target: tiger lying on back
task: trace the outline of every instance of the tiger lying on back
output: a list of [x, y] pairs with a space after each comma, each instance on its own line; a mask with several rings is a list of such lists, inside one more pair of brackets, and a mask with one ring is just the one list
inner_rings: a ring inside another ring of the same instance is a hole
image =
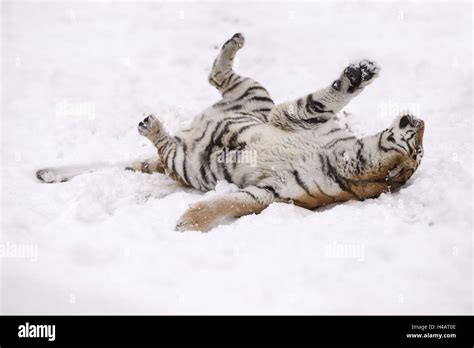
[[[276, 105], [265, 88], [253, 79], [240, 76], [232, 68], [235, 54], [244, 44], [244, 36], [236, 34], [223, 45], [212, 67], [208, 80], [222, 94], [222, 100], [205, 110], [195, 118], [191, 127], [174, 136], [168, 134], [158, 119], [150, 115], [139, 123], [138, 130], [157, 148], [159, 159], [133, 164], [130, 169], [151, 173], [155, 172], [164, 173], [180, 183], [204, 191], [212, 190], [220, 179], [238, 185], [238, 191], [198, 202], [183, 214], [176, 225], [178, 231], [190, 230], [207, 231], [221, 219], [260, 212], [273, 202], [290, 202], [309, 209], [353, 199], [361, 200], [375, 197], [398, 188], [408, 180], [419, 166], [423, 153], [422, 143], [424, 122], [410, 115], [402, 115], [396, 118], [390, 127], [375, 135], [359, 139], [338, 124], [336, 114], [377, 77], [380, 68], [368, 59], [348, 66], [337, 80], [327, 87], [296, 100]], [[61, 174], [61, 170], [44, 169], [37, 172], [38, 178], [45, 182], [65, 181], [78, 173]]]

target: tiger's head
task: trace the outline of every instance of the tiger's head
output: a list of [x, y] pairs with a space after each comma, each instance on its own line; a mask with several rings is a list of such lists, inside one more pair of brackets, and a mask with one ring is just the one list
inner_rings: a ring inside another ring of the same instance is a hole
[[388, 173], [388, 177], [395, 183], [404, 184], [415, 171], [418, 167], [423, 156], [423, 137], [425, 125], [423, 120], [417, 118], [412, 115], [407, 114], [399, 116], [395, 119], [390, 128], [386, 129], [381, 135], [379, 145], [383, 151], [395, 151], [402, 156], [399, 164]]

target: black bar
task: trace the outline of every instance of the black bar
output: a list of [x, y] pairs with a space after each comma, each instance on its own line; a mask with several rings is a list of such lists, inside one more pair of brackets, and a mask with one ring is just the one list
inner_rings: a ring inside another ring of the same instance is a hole
[[[235, 344], [306, 345], [324, 344], [361, 345], [407, 345], [438, 346], [443, 345], [473, 347], [473, 316], [235, 316], [53, 316], [0, 316], [0, 344], [1, 348], [34, 344], [38, 343], [42, 345], [97, 344], [101, 345], [112, 344], [116, 345], [125, 344], [134, 346], [148, 344], [179, 344], [194, 345], [203, 344], [210, 345]], [[54, 325], [54, 342], [50, 331], [48, 337], [46, 327], [37, 328], [31, 325]], [[24, 335], [44, 334], [42, 338], [19, 337], [21, 330]], [[407, 337], [411, 334], [422, 334], [419, 338]], [[427, 335], [452, 335], [456, 337], [441, 336], [441, 338]]]

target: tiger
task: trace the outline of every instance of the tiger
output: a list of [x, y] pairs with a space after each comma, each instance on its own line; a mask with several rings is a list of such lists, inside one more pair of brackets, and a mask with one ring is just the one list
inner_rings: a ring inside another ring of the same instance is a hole
[[[189, 127], [170, 136], [157, 116], [151, 114], [138, 123], [138, 132], [150, 141], [157, 150], [157, 158], [132, 163], [126, 169], [140, 172], [165, 174], [180, 184], [204, 192], [214, 190], [218, 182], [225, 181], [237, 187], [231, 192], [213, 195], [190, 206], [177, 221], [176, 231], [208, 231], [216, 226], [224, 219], [259, 213], [275, 202], [289, 203], [311, 210], [336, 203], [373, 198], [398, 189], [407, 182], [420, 165], [423, 154], [424, 121], [407, 112], [396, 117], [389, 127], [374, 135], [358, 137], [347, 127], [343, 127], [338, 117], [343, 108], [379, 75], [380, 67], [373, 61], [365, 59], [347, 66], [336, 80], [326, 87], [295, 100], [276, 104], [266, 89], [254, 79], [241, 76], [233, 70], [234, 58], [245, 42], [244, 35], [237, 33], [224, 43], [212, 66], [208, 79], [209, 83], [217, 89], [222, 98], [196, 116]], [[49, 183], [67, 181], [82, 170], [41, 169], [36, 174], [39, 180]]]

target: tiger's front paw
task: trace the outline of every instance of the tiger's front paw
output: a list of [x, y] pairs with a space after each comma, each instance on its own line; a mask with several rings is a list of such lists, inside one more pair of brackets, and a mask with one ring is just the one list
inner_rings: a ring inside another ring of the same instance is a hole
[[213, 216], [213, 212], [208, 209], [204, 204], [198, 203], [186, 211], [179, 219], [176, 225], [176, 230], [181, 232], [186, 231], [195, 231], [206, 232], [209, 230], [212, 223], [214, 221]]
[[161, 130], [161, 124], [159, 120], [152, 115], [149, 115], [143, 120], [138, 124], [138, 130], [140, 134], [148, 138], [158, 136]]
[[358, 63], [349, 65], [343, 72], [341, 80], [343, 81], [344, 89], [347, 93], [353, 93], [356, 91], [361, 89], [371, 83], [379, 74], [380, 68], [375, 62], [368, 60], [363, 60]]

